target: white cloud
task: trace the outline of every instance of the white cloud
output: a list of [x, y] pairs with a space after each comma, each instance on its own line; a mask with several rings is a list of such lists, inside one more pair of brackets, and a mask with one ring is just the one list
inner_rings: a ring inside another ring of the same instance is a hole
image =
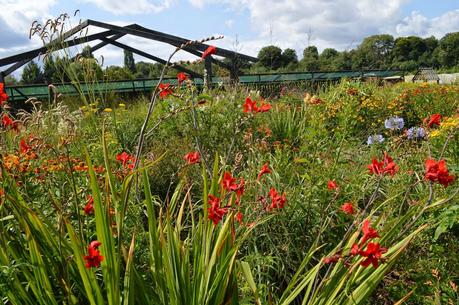
[[[435, 18], [428, 18], [416, 12], [407, 17], [403, 18], [402, 7], [411, 0], [278, 0], [188, 0], [192, 5], [202, 8], [207, 5], [218, 4], [223, 4], [237, 11], [246, 10], [250, 16], [251, 30], [256, 33], [261, 46], [273, 43], [282, 48], [294, 48], [301, 54], [302, 49], [309, 44], [316, 45], [320, 49], [331, 47], [341, 50], [355, 47], [366, 36], [385, 33], [389, 33], [396, 36], [411, 35], [411, 34], [425, 36], [435, 35], [439, 38], [448, 32], [459, 30], [459, 10], [449, 12]], [[253, 54], [256, 50], [256, 46], [248, 53]]]
[[153, 1], [145, 0], [132, 0], [128, 1], [124, 0], [79, 0], [82, 2], [91, 3], [104, 10], [117, 15], [132, 15], [150, 13], [158, 13], [166, 9], [170, 8], [174, 0], [157, 0]]
[[395, 34], [398, 36], [403, 36], [414, 35], [423, 37], [430, 36], [435, 36], [439, 38], [443, 36], [447, 33], [459, 30], [459, 9], [457, 10], [449, 11], [442, 15], [431, 19], [428, 18], [416, 11], [412, 12], [410, 16], [405, 17], [400, 23], [396, 25]]

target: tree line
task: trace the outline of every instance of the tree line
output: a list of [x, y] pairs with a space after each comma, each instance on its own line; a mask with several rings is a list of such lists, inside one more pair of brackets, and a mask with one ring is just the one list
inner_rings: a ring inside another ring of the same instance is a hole
[[[432, 37], [424, 38], [413, 36], [395, 38], [391, 35], [383, 34], [366, 37], [356, 49], [341, 51], [331, 48], [326, 48], [319, 53], [317, 46], [306, 46], [300, 60], [295, 50], [288, 48], [284, 50], [273, 45], [263, 47], [258, 54], [259, 61], [253, 64], [245, 62], [237, 62], [244, 73], [315, 71], [337, 71], [348, 70], [399, 69], [412, 73], [421, 67], [432, 67], [443, 72], [454, 72], [459, 71], [459, 32], [447, 34], [439, 39]], [[96, 60], [91, 52], [90, 47], [86, 46], [76, 60], [48, 55], [41, 68], [36, 62], [32, 61], [25, 66], [19, 81], [9, 75], [4, 82], [8, 84], [19, 84], [54, 83], [74, 81], [113, 80], [148, 78], [158, 78], [164, 65], [157, 63], [141, 62], [135, 62], [132, 52], [124, 50], [124, 66], [109, 66], [103, 69], [101, 63]], [[203, 73], [204, 67], [203, 63], [184, 62], [180, 64], [199, 73]], [[214, 65], [213, 74], [220, 76], [228, 76], [229, 72]], [[169, 70], [168, 75], [173, 78], [176, 72]], [[230, 63], [229, 59], [224, 59], [224, 63]]]

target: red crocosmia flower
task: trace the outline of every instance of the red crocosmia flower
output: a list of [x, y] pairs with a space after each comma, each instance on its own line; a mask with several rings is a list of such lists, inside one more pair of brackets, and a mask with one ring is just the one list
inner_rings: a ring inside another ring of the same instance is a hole
[[1, 83], [0, 81], [0, 106], [2, 106], [8, 99], [9, 98], [7, 94], [5, 93], [4, 88], [4, 83]]
[[243, 112], [248, 113], [256, 112], [258, 110], [256, 101], [253, 101], [250, 97], [246, 97], [245, 102], [243, 106], [244, 108]]
[[216, 54], [217, 50], [218, 49], [214, 46], [209, 46], [203, 53], [201, 59], [204, 59], [210, 55], [215, 54]]
[[351, 251], [351, 255], [355, 256], [361, 253], [359, 252], [361, 251], [359, 247], [355, 242], [352, 246]]
[[208, 206], [209, 204], [208, 213], [208, 218], [213, 221], [214, 225], [216, 225], [221, 221], [223, 217], [227, 212], [227, 210], [229, 209], [220, 207], [220, 199], [212, 195], [208, 195]]
[[339, 188], [338, 183], [337, 185], [336, 181], [332, 180], [329, 180], [327, 184], [327, 187], [329, 191], [336, 190], [340, 189]]
[[271, 104], [269, 103], [265, 103], [267, 102], [262, 101], [259, 108], [258, 107], [257, 112], [268, 112], [271, 108]]
[[380, 175], [389, 174], [392, 176], [394, 176], [396, 172], [397, 172], [399, 168], [398, 167], [393, 160], [387, 153], [388, 152], [384, 152], [384, 156], [382, 161], [380, 162], [379, 163], [377, 159], [373, 159], [371, 164], [367, 165], [370, 172], [370, 174]]
[[326, 264], [337, 263], [341, 257], [341, 254], [337, 253], [338, 254], [335, 254], [329, 257], [325, 257], [323, 261]]
[[124, 169], [125, 168], [133, 169], [135, 165], [135, 161], [136, 161], [135, 157], [123, 151], [122, 153], [117, 155], [116, 158], [116, 160], [121, 162]]
[[85, 215], [90, 215], [94, 213], [94, 205], [93, 207], [94, 202], [94, 198], [90, 195], [88, 195], [88, 199], [87, 203], [83, 209]]
[[243, 222], [243, 214], [240, 212], [239, 211], [236, 215], [236, 219], [241, 225]]
[[243, 178], [241, 178], [239, 184], [235, 185], [237, 186], [232, 188], [233, 191], [236, 192], [236, 204], [240, 204], [240, 200], [244, 192], [244, 190], [245, 182]]
[[6, 114], [4, 114], [2, 120], [2, 124], [4, 128], [11, 127], [15, 124], [14, 123], [12, 119]]
[[362, 256], [367, 258], [359, 264], [364, 267], [368, 267], [371, 263], [375, 269], [378, 267], [379, 260], [381, 259], [382, 255], [383, 254], [387, 252], [386, 248], [381, 247], [379, 243], [374, 243], [370, 242], [367, 246], [367, 249], [358, 253]]
[[271, 173], [271, 169], [269, 168], [269, 164], [268, 162], [264, 164], [258, 174], [257, 180], [261, 180], [259, 179], [265, 174], [269, 174]]
[[199, 163], [200, 161], [200, 155], [198, 151], [188, 152], [183, 158], [188, 162], [186, 163], [190, 165], [192, 164]]
[[425, 179], [434, 182], [438, 181], [437, 182], [446, 187], [450, 184], [451, 184], [455, 181], [455, 177], [454, 175], [450, 175], [445, 160], [439, 160], [438, 162], [432, 159], [428, 159], [425, 163], [426, 170]]
[[91, 242], [88, 247], [88, 255], [83, 257], [86, 261], [85, 267], [87, 268], [96, 267], [96, 268], [100, 266], [101, 261], [103, 261], [104, 257], [100, 255], [100, 250], [99, 252], [98, 248], [101, 244], [102, 243], [96, 240]]
[[352, 215], [356, 212], [355, 211], [353, 205], [351, 202], [348, 202], [346, 203], [341, 206], [341, 209], [345, 214]]
[[20, 153], [22, 154], [26, 154], [31, 150], [31, 146], [26, 143], [25, 139], [21, 139], [20, 142]]
[[225, 172], [223, 176], [222, 182], [222, 187], [229, 192], [234, 190], [237, 189], [236, 178], [232, 177], [231, 173], [227, 172]]
[[269, 192], [269, 197], [271, 198], [271, 202], [270, 209], [280, 208], [280, 209], [284, 208], [286, 201], [286, 196], [285, 191], [282, 195], [282, 196], [278, 194], [278, 192], [273, 188], [271, 188]]
[[183, 72], [180, 72], [177, 74], [178, 84], [180, 86], [182, 82], [183, 82], [189, 78], [188, 74], [187, 74]]
[[368, 219], [365, 219], [363, 222], [362, 226], [363, 236], [360, 246], [362, 247], [365, 243], [367, 241], [374, 238], [378, 238], [380, 237], [379, 234], [374, 228], [370, 227], [370, 224]]
[[441, 114], [437, 113], [432, 115], [431, 114], [430, 118], [424, 120], [424, 122], [428, 125], [426, 126], [430, 128], [432, 127], [439, 126], [442, 118]]
[[159, 83], [159, 90], [160, 88], [159, 94], [160, 98], [164, 98], [173, 93], [173, 91], [171, 87], [170, 88], [170, 84], [166, 83], [166, 84], [161, 83], [160, 85]]

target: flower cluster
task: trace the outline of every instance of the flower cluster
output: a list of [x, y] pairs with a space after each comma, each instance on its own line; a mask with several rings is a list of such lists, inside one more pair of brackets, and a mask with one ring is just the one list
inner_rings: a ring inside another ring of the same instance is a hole
[[413, 140], [420, 140], [425, 138], [426, 134], [426, 132], [424, 128], [422, 127], [411, 127], [406, 131], [406, 135], [408, 139]]
[[181, 72], [177, 74], [178, 85], [180, 86], [182, 83], [183, 82], [189, 79], [189, 75], [183, 72]]
[[116, 160], [122, 163], [123, 168], [124, 170], [128, 169], [132, 170], [134, 167], [136, 160], [134, 156], [127, 153], [123, 151], [121, 154], [116, 155]]
[[266, 112], [270, 110], [271, 108], [271, 104], [267, 103], [263, 100], [261, 102], [260, 106], [258, 106], [258, 102], [254, 100], [253, 101], [250, 97], [246, 97], [246, 99], [244, 105], [243, 104], [244, 110], [242, 110], [246, 113], [253, 113]]
[[448, 170], [447, 165], [445, 160], [441, 160], [437, 161], [433, 159], [428, 159], [425, 163], [426, 170], [425, 179], [433, 182], [437, 182], [445, 187], [451, 184], [455, 181], [455, 175], [450, 175]]
[[383, 136], [379, 134], [374, 134], [376, 135], [370, 135], [367, 140], [367, 145], [373, 145], [375, 143], [382, 143], [384, 142], [384, 138]]
[[7, 94], [5, 93], [4, 88], [4, 83], [1, 83], [0, 81], [0, 106], [1, 108], [6, 101], [7, 103], [8, 98], [9, 98]]
[[216, 225], [221, 221], [223, 217], [227, 212], [229, 208], [227, 207], [221, 207], [221, 200], [213, 195], [209, 194], [208, 197], [208, 206], [209, 204], [208, 211], [208, 218]]
[[404, 125], [404, 119], [397, 116], [393, 116], [395, 117], [391, 117], [385, 120], [385, 126], [387, 129], [394, 130], [399, 130], [403, 129]]
[[440, 126], [441, 121], [442, 117], [441, 114], [437, 113], [432, 115], [428, 118], [424, 119], [424, 123], [426, 124], [428, 128], [431, 128], [436, 126]]
[[183, 158], [187, 163], [189, 165], [195, 164], [200, 162], [200, 155], [198, 151], [194, 151], [186, 154]]
[[161, 83], [160, 85], [159, 83], [159, 97], [161, 98], [165, 98], [173, 93], [173, 91], [169, 83], [164, 83], [166, 84]]
[[2, 118], [2, 125], [5, 130], [9, 129], [13, 130], [17, 132], [19, 131], [19, 128], [18, 123], [9, 117], [8, 114], [5, 113]]
[[374, 242], [370, 241], [371, 240], [380, 237], [378, 232], [370, 226], [370, 223], [368, 219], [363, 221], [362, 228], [363, 235], [361, 239], [359, 244], [354, 243], [351, 249], [349, 254], [346, 256], [341, 255], [341, 253], [337, 253], [329, 257], [324, 258], [323, 262], [326, 264], [335, 263], [342, 259], [348, 259], [359, 256], [365, 259], [359, 263], [361, 266], [366, 268], [371, 264], [375, 268], [377, 268], [382, 260], [382, 255], [387, 252], [387, 248], [383, 248], [378, 242]]
[[383, 160], [379, 162], [377, 159], [373, 159], [371, 164], [368, 165], [368, 167], [370, 174], [381, 175], [389, 174], [393, 177], [398, 170], [398, 167], [393, 160], [389, 155], [387, 152], [384, 152]]
[[84, 208], [83, 209], [84, 214], [86, 215], [90, 215], [94, 213], [94, 198], [90, 195], [88, 195], [88, 199], [86, 204]]
[[271, 204], [269, 206], [269, 210], [276, 209], [276, 208], [283, 209], [285, 205], [286, 201], [286, 194], [285, 192], [281, 195], [277, 192], [275, 188], [271, 188], [269, 192], [269, 196], [271, 200]]
[[96, 267], [96, 268], [100, 266], [101, 261], [103, 261], [104, 257], [100, 255], [100, 250], [99, 252], [98, 248], [101, 244], [102, 243], [96, 240], [90, 243], [88, 247], [88, 255], [83, 257], [86, 262], [85, 267], [87, 268]]

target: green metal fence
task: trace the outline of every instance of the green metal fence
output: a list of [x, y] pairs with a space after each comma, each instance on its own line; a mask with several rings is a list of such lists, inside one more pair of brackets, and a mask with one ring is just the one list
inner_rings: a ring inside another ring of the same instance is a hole
[[[334, 81], [344, 78], [366, 78], [370, 77], [381, 78], [403, 74], [403, 72], [398, 70], [377, 70], [373, 71], [341, 71], [319, 72], [311, 72], [256, 74], [244, 75], [239, 77], [239, 83], [249, 85], [292, 83]], [[101, 94], [106, 94], [111, 92], [120, 93], [151, 92], [158, 82], [158, 79], [137, 79], [135, 80], [130, 80], [103, 82], [87, 83], [67, 83], [54, 85], [58, 93], [64, 95], [76, 95], [92, 93]], [[52, 94], [48, 85], [42, 84], [33, 85], [13, 86], [4, 88], [9, 96], [11, 101], [23, 101], [29, 98], [34, 97], [40, 100], [48, 99]], [[225, 83], [229, 83], [229, 78], [213, 77], [213, 84]], [[172, 85], [177, 85], [177, 79], [164, 79], [162, 83], [168, 83]], [[203, 86], [203, 80], [199, 78], [193, 80], [197, 86]]]

